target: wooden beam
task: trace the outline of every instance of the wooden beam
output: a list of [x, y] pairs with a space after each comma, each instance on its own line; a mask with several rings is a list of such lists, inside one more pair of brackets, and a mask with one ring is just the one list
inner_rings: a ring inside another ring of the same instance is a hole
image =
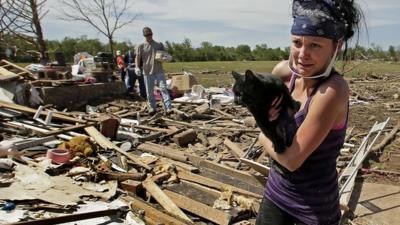
[[190, 162], [195, 166], [201, 168], [205, 168], [216, 172], [222, 174], [233, 177], [237, 179], [248, 183], [249, 184], [256, 186], [264, 187], [266, 183], [266, 179], [265, 178], [261, 179], [260, 178], [245, 171], [238, 170], [224, 165], [213, 162], [209, 160], [206, 160], [203, 158], [193, 155], [186, 154]]
[[121, 149], [101, 134], [95, 127], [91, 126], [84, 128], [84, 129], [88, 135], [92, 137], [102, 148], [115, 150], [125, 156], [136, 164], [148, 170], [152, 170], [150, 169], [152, 168], [142, 162], [132, 154], [128, 153]]
[[[5, 108], [14, 110], [25, 113], [34, 114], [35, 114], [37, 110], [32, 108], [16, 104], [12, 103], [8, 103], [0, 100], [0, 108]], [[57, 112], [53, 112], [53, 118], [69, 122], [76, 123], [86, 123], [86, 121], [84, 120], [79, 119], [63, 115]], [[47, 116], [48, 112], [46, 111], [42, 111], [41, 114]]]
[[229, 224], [231, 220], [231, 216], [228, 214], [220, 210], [211, 207], [207, 205], [187, 197], [168, 190], [164, 190], [164, 193], [179, 207], [194, 214], [213, 222], [220, 225], [227, 225]]
[[31, 147], [37, 146], [47, 142], [49, 142], [57, 139], [53, 136], [47, 136], [49, 137], [40, 138], [33, 140], [28, 140], [21, 142], [15, 143], [15, 146], [14, 146], [16, 150], [20, 150]]
[[261, 164], [262, 163], [255, 162], [255, 161], [244, 158], [240, 158], [240, 160], [243, 164], [244, 163], [252, 168], [256, 171], [264, 175], [264, 176], [268, 176], [270, 168]]
[[147, 179], [142, 183], [145, 189], [150, 193], [152, 197], [154, 197], [161, 206], [171, 214], [191, 223], [193, 223], [189, 217], [184, 213], [179, 208], [155, 183], [151, 179]]
[[62, 134], [67, 132], [84, 128], [90, 126], [94, 125], [95, 124], [91, 122], [87, 124], [82, 124], [70, 126], [66, 127], [51, 131], [44, 133], [41, 134], [41, 136], [48, 136]]
[[198, 173], [199, 171], [199, 169], [198, 168], [193, 166], [186, 163], [181, 162], [177, 161], [167, 158], [163, 159], [161, 159], [161, 161], [165, 161], [165, 162], [173, 164], [183, 169], [193, 173]]
[[151, 221], [145, 220], [146, 224], [149, 222], [154, 222], [151, 224], [155, 224], [176, 225], [187, 225], [188, 223], [175, 218], [155, 208], [141, 200], [137, 198], [129, 197], [128, 196], [123, 198], [126, 201], [130, 202], [132, 209], [139, 210], [143, 210], [145, 213], [145, 218], [149, 218]]
[[191, 173], [187, 172], [183, 170], [179, 170], [178, 175], [179, 178], [185, 180], [193, 182], [217, 189], [218, 190], [222, 191], [225, 187], [239, 194], [252, 197], [261, 199], [262, 197], [261, 195], [238, 188], [231, 185], [225, 184], [221, 182], [205, 177]]
[[[25, 129], [29, 129], [39, 133], [41, 134], [45, 134], [50, 131], [50, 130], [38, 127], [32, 125], [19, 122], [14, 121], [10, 121], [10, 122], [5, 123], [2, 125], [7, 126], [16, 127]], [[69, 135], [60, 134], [55, 136], [65, 140], [70, 140], [72, 137]]]
[[187, 130], [174, 136], [172, 139], [178, 146], [183, 147], [187, 146], [189, 142], [190, 143], [191, 143], [196, 140], [197, 136], [197, 134], [195, 130], [194, 129], [190, 129], [188, 130]]
[[245, 154], [242, 149], [241, 149], [237, 146], [238, 145], [234, 143], [227, 138], [224, 141], [224, 143], [231, 151], [234, 156], [238, 159], [243, 158]]
[[148, 142], [147, 142], [138, 146], [137, 149], [141, 150], [142, 151], [148, 152], [172, 159], [183, 162], [187, 162], [188, 159], [183, 152], [164, 146]]
[[[131, 125], [128, 127], [132, 127], [134, 128], [147, 130], [161, 132], [170, 133], [168, 132], [173, 132], [173, 130], [160, 128], [147, 126], [143, 125]], [[125, 126], [127, 125], [123, 125], [121, 126]]]
[[11, 67], [16, 69], [20, 71], [21, 72], [26, 72], [23, 74], [26, 74], [26, 77], [30, 78], [32, 80], [36, 80], [36, 79], [31, 72], [26, 69], [21, 67], [6, 60], [2, 59], [0, 62], [1, 67], [5, 68], [6, 67]]

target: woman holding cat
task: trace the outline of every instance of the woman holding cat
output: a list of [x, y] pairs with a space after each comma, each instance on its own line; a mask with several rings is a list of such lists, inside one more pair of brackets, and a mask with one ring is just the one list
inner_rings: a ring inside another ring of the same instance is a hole
[[[273, 74], [286, 74], [290, 71], [291, 77], [288, 87], [293, 98], [302, 104], [296, 116], [297, 131], [291, 146], [280, 154], [276, 153], [270, 140], [261, 133], [259, 139], [266, 152], [271, 156], [275, 163], [272, 165], [280, 164], [285, 170], [278, 169], [273, 165], [269, 175], [264, 197], [262, 201], [256, 223], [257, 225], [270, 224], [274, 225], [287, 224], [338, 224], [340, 220], [339, 197], [339, 191], [336, 167], [336, 160], [343, 144], [347, 125], [349, 88], [345, 80], [333, 67], [337, 54], [358, 29], [362, 14], [353, 0], [293, 0], [292, 13], [294, 20], [291, 31], [290, 59], [274, 68]], [[275, 109], [270, 111], [269, 119], [274, 121], [279, 113], [279, 101], [278, 99]], [[287, 64], [290, 70], [283, 66]]]

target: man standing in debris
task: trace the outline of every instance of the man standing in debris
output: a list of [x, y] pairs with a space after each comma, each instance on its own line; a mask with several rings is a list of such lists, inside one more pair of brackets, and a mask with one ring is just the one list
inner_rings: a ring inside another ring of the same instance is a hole
[[135, 63], [139, 66], [142, 61], [143, 65], [142, 71], [138, 66], [134, 69], [136, 73], [139, 77], [143, 72], [144, 77], [144, 81], [146, 86], [146, 90], [148, 102], [149, 112], [151, 114], [155, 114], [156, 110], [156, 103], [154, 95], [154, 87], [156, 82], [159, 85], [166, 113], [171, 112], [171, 100], [167, 88], [165, 76], [163, 71], [162, 62], [155, 60], [156, 52], [159, 51], [165, 51], [164, 45], [160, 42], [153, 41], [153, 34], [152, 30], [148, 27], [143, 27], [143, 35], [145, 38], [145, 42], [139, 45], [136, 50], [136, 58]]
[[144, 82], [144, 80], [142, 76], [137, 76], [135, 72], [135, 68], [138, 67], [140, 68], [139, 65], [135, 64], [135, 54], [131, 51], [129, 50], [125, 55], [124, 60], [126, 67], [126, 72], [125, 81], [124, 81], [128, 90], [128, 92], [131, 92], [135, 90], [135, 84], [137, 79], [139, 83], [140, 96], [145, 99], [146, 99], [146, 88]]
[[121, 79], [124, 83], [125, 79], [126, 72], [125, 67], [124, 57], [125, 56], [121, 55], [121, 52], [122, 51], [118, 50], [116, 52], [116, 59], [117, 65], [121, 78]]

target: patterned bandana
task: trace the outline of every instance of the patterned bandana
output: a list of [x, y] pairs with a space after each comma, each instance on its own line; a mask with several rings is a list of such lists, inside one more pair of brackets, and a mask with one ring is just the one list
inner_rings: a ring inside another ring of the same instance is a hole
[[341, 38], [345, 35], [345, 29], [346, 25], [344, 15], [340, 12], [340, 8], [334, 0], [293, 0], [292, 11], [292, 15], [294, 19], [291, 31], [292, 35], [316, 36], [323, 37], [335, 40], [339, 40]]

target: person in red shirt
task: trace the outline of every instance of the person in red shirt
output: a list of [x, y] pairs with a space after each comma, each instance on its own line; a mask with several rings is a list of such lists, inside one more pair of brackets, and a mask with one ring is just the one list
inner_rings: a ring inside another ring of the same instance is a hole
[[117, 50], [116, 53], [116, 59], [117, 65], [121, 78], [121, 79], [124, 83], [125, 79], [126, 71], [126, 66], [124, 60], [124, 56], [122, 55], [120, 50]]

